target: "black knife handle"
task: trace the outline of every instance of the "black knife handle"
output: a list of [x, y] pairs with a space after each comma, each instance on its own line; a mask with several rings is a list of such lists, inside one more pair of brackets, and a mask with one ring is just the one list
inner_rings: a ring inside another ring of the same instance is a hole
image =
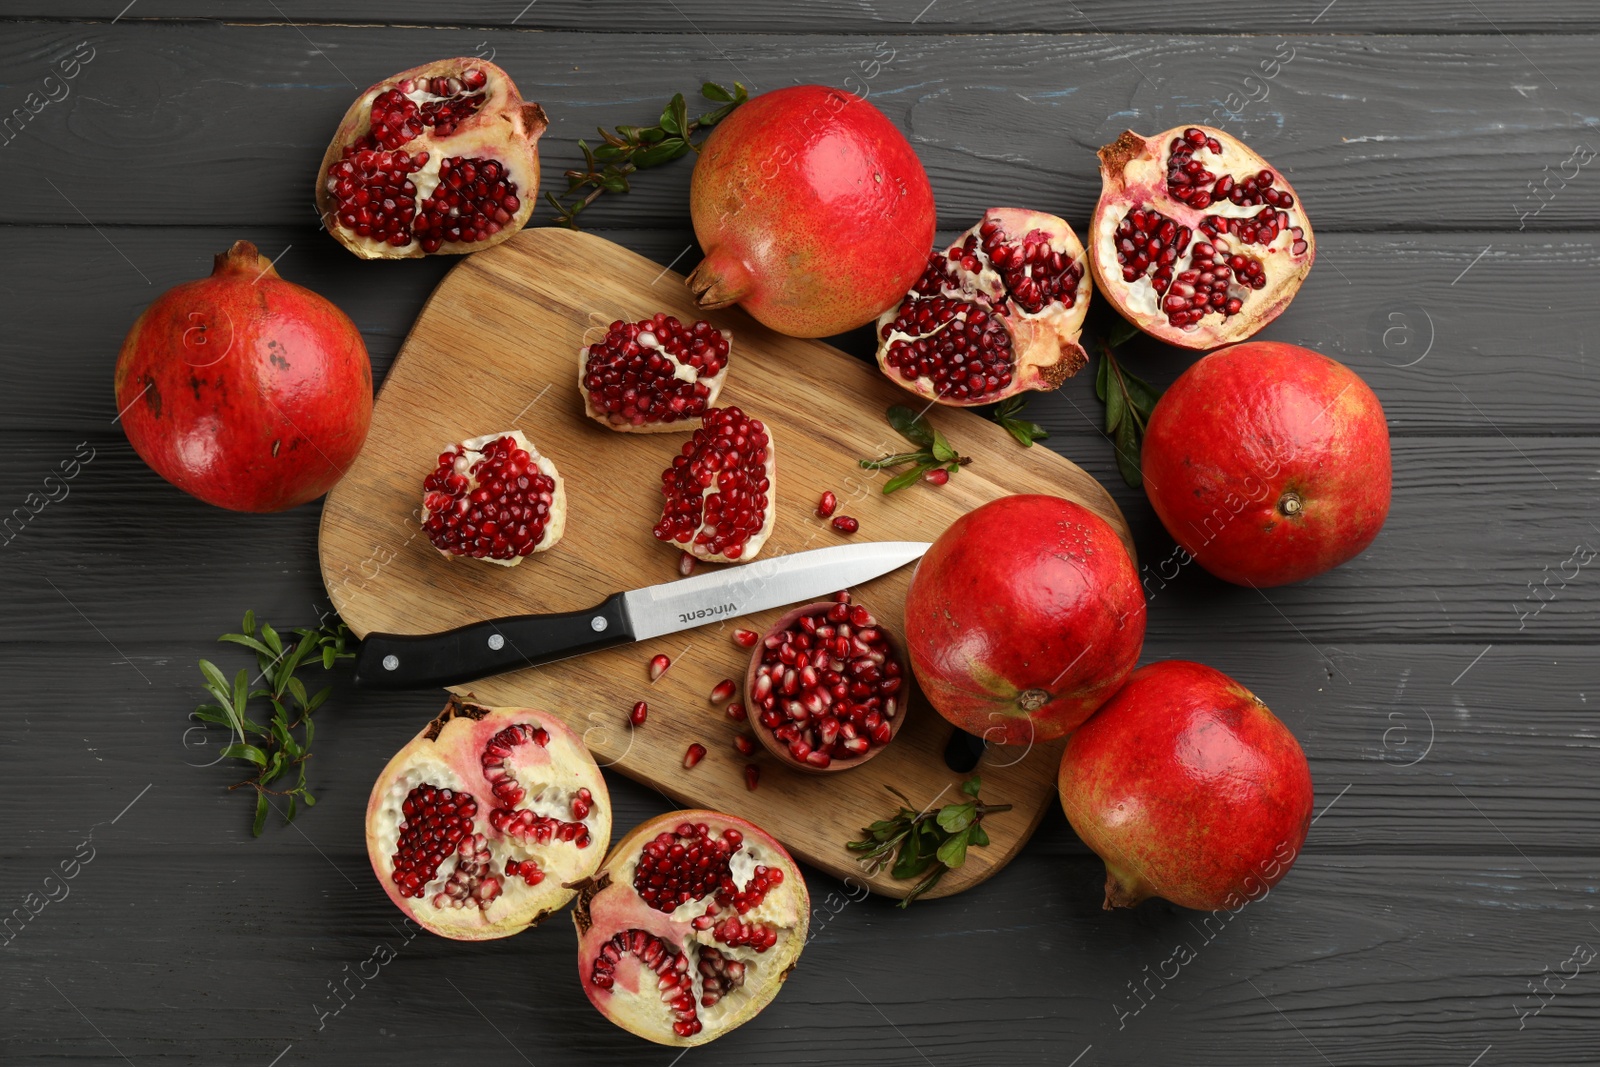
[[592, 609], [574, 612], [515, 616], [466, 625], [446, 632], [424, 635], [369, 634], [361, 641], [356, 670], [355, 683], [372, 688], [394, 689], [450, 686], [515, 669], [546, 663], [634, 641], [635, 637], [624, 605], [623, 594], [617, 593]]

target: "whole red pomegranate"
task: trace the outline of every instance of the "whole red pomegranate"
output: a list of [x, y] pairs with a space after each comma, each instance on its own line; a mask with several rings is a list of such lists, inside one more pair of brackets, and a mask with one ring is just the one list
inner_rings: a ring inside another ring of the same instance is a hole
[[1047, 495], [1014, 495], [990, 502], [959, 518], [938, 537], [920, 561], [908, 591], [905, 616], [906, 642], [914, 674], [929, 702], [953, 725], [998, 744], [1023, 744], [1060, 738], [1079, 726], [1122, 684], [1140, 654], [1145, 627], [1145, 603], [1133, 560], [1109, 523], [1077, 503]]
[[1129, 131], [1099, 151], [1103, 188], [1089, 231], [1088, 250], [1097, 288], [1123, 316], [1147, 334], [1178, 347], [1203, 350], [1249, 338], [1289, 306], [1315, 258], [1315, 240], [1305, 210], [1287, 179], [1241, 142], [1216, 128], [1178, 127], [1147, 139]]
[[1162, 395], [1149, 422], [1141, 456], [1144, 486], [1154, 509], [1173, 538], [1208, 571], [1229, 582], [1261, 588], [1311, 578], [1359, 554], [1376, 538], [1391, 504], [1391, 466], [1389, 436], [1383, 410], [1372, 390], [1349, 368], [1312, 350], [1278, 342], [1248, 342], [1219, 350], [1195, 363]]
[[422, 926], [439, 935], [458, 940], [482, 940], [510, 936], [536, 924], [574, 898], [577, 882], [596, 872], [604, 857], [612, 826], [609, 797], [602, 774], [580, 738], [554, 715], [528, 708], [487, 708], [453, 697], [443, 712], [393, 757], [373, 786], [366, 814], [366, 840], [372, 868], [393, 903]]
[[906, 295], [923, 270], [935, 236], [933, 195], [923, 168], [908, 141], [876, 107], [854, 95], [823, 86], [800, 85], [765, 93], [740, 106], [714, 129], [697, 158], [691, 182], [691, 210], [696, 236], [706, 256], [687, 279], [702, 308], [720, 308], [737, 302], [764, 325], [789, 336], [814, 337], [838, 334], [871, 321]]
[[1258, 698], [1223, 673], [1197, 663], [1169, 659], [1139, 668], [1116, 695], [1070, 737], [1057, 780], [1064, 810], [1078, 836], [1104, 860], [1107, 872], [1104, 907], [1130, 907], [1153, 895], [1193, 909], [1232, 909], [1262, 896], [1285, 875], [1300, 852], [1309, 827], [1314, 792], [1307, 760], [1291, 732]]
[[167, 481], [210, 504], [246, 512], [277, 512], [320, 497], [330, 489], [359, 452], [368, 431], [373, 401], [370, 359], [358, 328], [338, 307], [310, 290], [283, 280], [250, 242], [240, 241], [216, 258], [212, 275], [171, 288], [145, 309], [124, 340], [115, 372], [116, 401], [126, 435], [140, 457]]
[[593, 1006], [618, 1026], [658, 1044], [685, 1046], [703, 1045], [750, 1020], [775, 997], [797, 962], [807, 939], [810, 900], [802, 874], [786, 850], [766, 832], [745, 820], [712, 811], [692, 810], [667, 813], [641, 824], [616, 844], [600, 871], [582, 884], [572, 916], [579, 937], [578, 976]]

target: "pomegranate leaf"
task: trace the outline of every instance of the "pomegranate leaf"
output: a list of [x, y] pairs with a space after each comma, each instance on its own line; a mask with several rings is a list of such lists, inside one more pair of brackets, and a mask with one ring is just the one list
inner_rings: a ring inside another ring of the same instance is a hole
[[1126, 320], [1120, 320], [1109, 332], [1107, 338], [1107, 344], [1114, 348], [1119, 347], [1139, 335], [1140, 331], [1137, 326]]
[[1038, 424], [1021, 418], [1027, 402], [1026, 398], [1020, 395], [1008, 398], [995, 406], [991, 412], [991, 418], [1025, 447], [1032, 447], [1035, 441], [1048, 437], [1048, 431]]
[[919, 446], [919, 451], [895, 453], [873, 459], [862, 459], [857, 462], [863, 469], [880, 470], [911, 464], [910, 468], [897, 474], [884, 484], [883, 493], [889, 494], [912, 485], [931, 470], [943, 470], [953, 474], [970, 461], [970, 457], [961, 456], [941, 433], [930, 425], [922, 415], [905, 406], [893, 405], [887, 409], [886, 416], [892, 428], [911, 443]]
[[[1140, 456], [1143, 435], [1160, 395], [1159, 391], [1124, 369], [1115, 356], [1113, 344], [1109, 340], [1101, 342], [1102, 356], [1096, 371], [1096, 396], [1105, 403], [1105, 432], [1113, 441], [1118, 469], [1127, 484], [1135, 488], [1141, 487]], [[1113, 330], [1113, 337], [1120, 331]]]
[[886, 416], [889, 423], [900, 435], [923, 449], [931, 449], [936, 441], [935, 432], [923, 416], [902, 405], [894, 405], [887, 408]]
[[[863, 838], [845, 843], [848, 850], [864, 853], [868, 873], [877, 875], [894, 856], [890, 874], [897, 879], [922, 878], [902, 899], [900, 906], [904, 907], [934, 886], [946, 871], [963, 865], [968, 847], [989, 845], [989, 838], [979, 825], [986, 814], [1011, 810], [1009, 804], [987, 805], [978, 801], [981, 778], [974, 776], [962, 783], [961, 790], [970, 800], [943, 806], [935, 812], [925, 808], [919, 811], [904, 805], [890, 818], [876, 821], [862, 830]], [[897, 790], [889, 787], [896, 796], [906, 800]]]
[[981, 776], [974, 775], [963, 783], [961, 789], [962, 793], [971, 797], [976, 798], [980, 792], [981, 786]]
[[959, 868], [964, 863], [970, 835], [970, 830], [964, 830], [955, 834], [942, 843], [937, 850], [936, 856], [939, 862], [949, 869]]
[[886, 494], [898, 491], [915, 483], [929, 467], [922, 464], [918, 465], [896, 475], [885, 484], [882, 491]]

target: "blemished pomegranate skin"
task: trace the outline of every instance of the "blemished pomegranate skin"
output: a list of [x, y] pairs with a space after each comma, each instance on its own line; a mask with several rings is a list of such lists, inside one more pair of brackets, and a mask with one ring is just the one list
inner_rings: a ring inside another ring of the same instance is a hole
[[1313, 790], [1308, 762], [1292, 733], [1254, 694], [1218, 670], [1198, 663], [1168, 659], [1135, 670], [1122, 689], [1071, 736], [1063, 755], [1057, 783], [1063, 808], [1077, 835], [1104, 861], [1106, 869], [1105, 908], [1130, 907], [1154, 895], [1191, 909], [1231, 909], [1261, 898], [1282, 879], [1301, 851], [1310, 824]]
[[1277, 342], [1249, 342], [1222, 349], [1195, 362], [1161, 397], [1150, 420], [1140, 461], [1147, 496], [1166, 529], [1182, 548], [1212, 574], [1234, 584], [1269, 587], [1310, 579], [1358, 555], [1375, 540], [1389, 512], [1392, 477], [1389, 434], [1381, 404], [1370, 388], [1349, 368], [1312, 350]]

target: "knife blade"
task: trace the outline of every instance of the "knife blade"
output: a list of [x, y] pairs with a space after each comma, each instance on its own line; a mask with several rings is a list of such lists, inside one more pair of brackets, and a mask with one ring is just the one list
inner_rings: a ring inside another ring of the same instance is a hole
[[830, 547], [777, 556], [653, 586], [613, 594], [591, 610], [525, 615], [488, 620], [429, 635], [369, 633], [360, 645], [355, 681], [365, 687], [393, 689], [456, 685], [501, 672], [533, 666], [667, 634], [822, 596], [881, 576], [920, 558], [929, 546], [927, 542], [870, 542]]

